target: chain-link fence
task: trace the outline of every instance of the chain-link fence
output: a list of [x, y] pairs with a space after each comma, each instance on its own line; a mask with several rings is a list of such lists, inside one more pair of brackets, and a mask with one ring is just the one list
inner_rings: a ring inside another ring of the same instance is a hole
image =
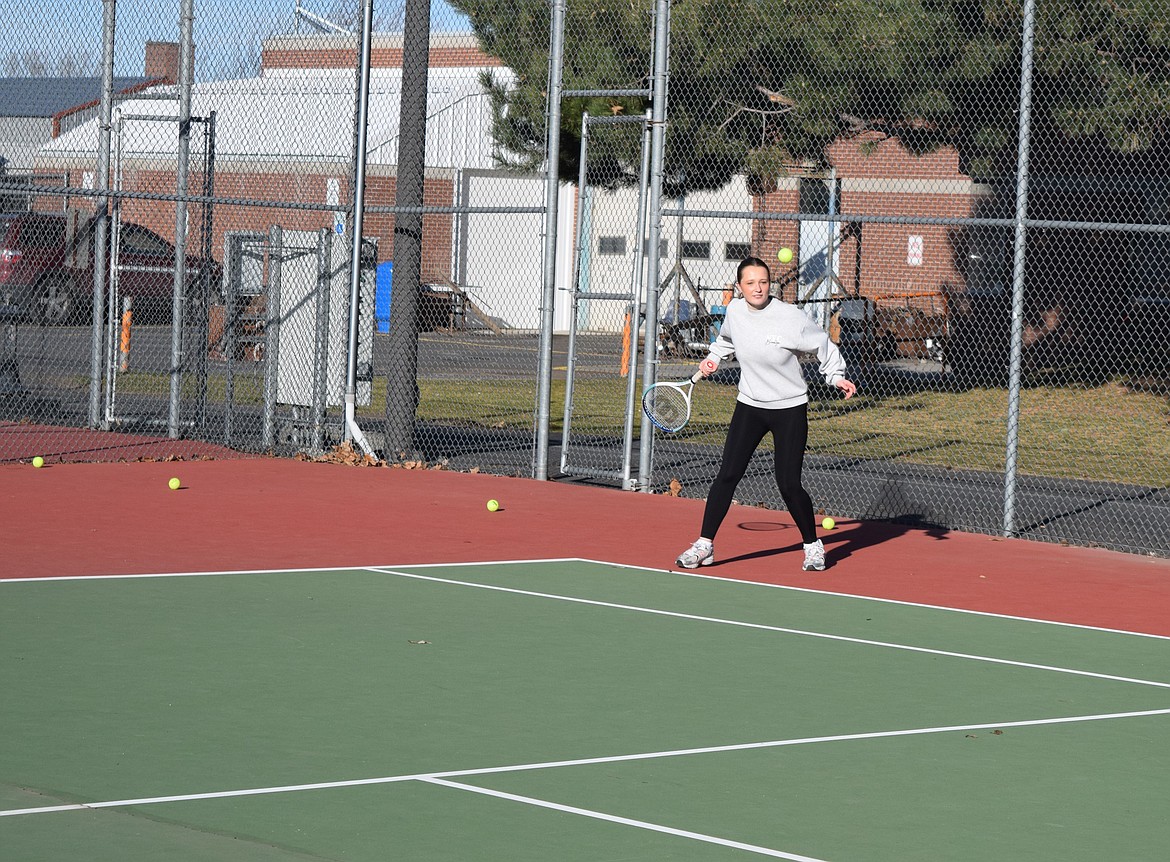
[[[861, 393], [847, 403], [819, 380], [809, 361], [811, 434], [804, 477], [818, 507], [831, 514], [1170, 554], [1170, 441], [1167, 431], [1170, 311], [1165, 90], [1170, 86], [1164, 0], [1127, 6], [1054, 0], [999, 3], [841, 2], [814, 9], [785, 0], [706, 3], [654, 0], [616, 7], [587, 0], [459, 0], [446, 4], [291, 0], [235, 8], [178, 0], [171, 6], [107, 0], [99, 10], [50, 1], [28, 8], [1, 0], [11, 30], [0, 89], [0, 266], [5, 354], [0, 360], [0, 420], [20, 424], [24, 447], [43, 429], [67, 427], [215, 443], [234, 451], [323, 455], [345, 441], [375, 457], [703, 497], [715, 472], [739, 377], [734, 362], [696, 388], [693, 421], [674, 436], [653, 432], [638, 407], [646, 383], [690, 375], [735, 297], [735, 264], [750, 254], [770, 262], [774, 295], [800, 306], [838, 342]], [[766, 442], [738, 490], [741, 502], [780, 507]]]

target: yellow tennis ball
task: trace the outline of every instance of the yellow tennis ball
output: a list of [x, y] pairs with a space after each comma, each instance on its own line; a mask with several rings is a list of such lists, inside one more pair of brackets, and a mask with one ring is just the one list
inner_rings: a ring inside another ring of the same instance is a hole
[[39, 468], [43, 467], [45, 462], [43, 457], [37, 456], [32, 459], [32, 466], [35, 468]]
[[498, 501], [494, 499], [490, 499], [487, 503], [487, 508], [489, 512], [494, 512], [499, 509], [499, 505]]
[[827, 530], [832, 530], [835, 526], [835, 520], [830, 517], [825, 517], [822, 522], [822, 527]]
[[172, 490], [176, 490], [180, 488], [181, 484], [180, 480], [176, 477], [172, 477], [168, 483], [168, 487]]
[[793, 251], [787, 247], [781, 247], [778, 252], [778, 260], [784, 264], [790, 263], [793, 259]]

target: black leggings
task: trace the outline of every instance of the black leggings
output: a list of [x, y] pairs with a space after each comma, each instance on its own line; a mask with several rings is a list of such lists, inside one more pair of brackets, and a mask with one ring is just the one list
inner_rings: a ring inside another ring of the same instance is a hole
[[737, 402], [729, 426], [720, 468], [707, 497], [701, 535], [713, 540], [730, 507], [736, 488], [746, 471], [753, 454], [767, 432], [772, 431], [774, 442], [774, 467], [777, 486], [789, 512], [800, 532], [804, 543], [812, 543], [817, 539], [812, 500], [801, 484], [803, 460], [808, 434], [807, 404], [781, 409], [765, 409]]

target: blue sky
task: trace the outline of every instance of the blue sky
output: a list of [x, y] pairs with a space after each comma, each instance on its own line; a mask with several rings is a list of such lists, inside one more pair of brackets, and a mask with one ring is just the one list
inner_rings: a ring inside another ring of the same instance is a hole
[[[197, 80], [234, 77], [242, 62], [257, 54], [260, 39], [269, 34], [294, 32], [294, 0], [194, 0], [194, 30]], [[0, 21], [4, 21], [4, 37], [0, 47], [0, 56], [32, 50], [50, 58], [69, 52], [86, 52], [96, 61], [101, 58], [103, 3], [96, 0], [0, 0]], [[115, 73], [119, 75], [142, 75], [143, 51], [146, 40], [179, 41], [180, 0], [118, 0], [115, 45]], [[432, 7], [432, 29], [436, 31], [468, 30], [466, 21], [442, 0], [434, 0]], [[399, 18], [404, 0], [374, 0], [375, 18]], [[306, 7], [322, 17], [335, 5], [335, 0], [302, 0]], [[344, 0], [347, 8], [354, 8], [361, 0]]]

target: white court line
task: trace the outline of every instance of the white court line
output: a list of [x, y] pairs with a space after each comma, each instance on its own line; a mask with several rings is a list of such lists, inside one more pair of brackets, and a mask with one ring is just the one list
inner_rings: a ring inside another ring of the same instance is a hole
[[254, 575], [338, 572], [361, 570], [367, 571], [376, 567], [364, 566], [335, 566], [331, 567], [300, 568], [265, 570], [237, 570], [156, 573], [82, 575], [34, 577], [24, 578], [20, 577], [0, 579], [0, 584], [76, 582], [149, 579], [208, 577], [230, 575]]
[[347, 780], [131, 799], [18, 809], [0, 810], [0, 817], [133, 806], [164, 803], [228, 798], [375, 785], [446, 778], [453, 778], [658, 759], [686, 756], [794, 746], [833, 742], [842, 742], [961, 732], [1083, 723], [1109, 720], [1170, 715], [1170, 708], [1161, 709], [986, 723], [929, 727], [786, 739], [556, 761]]
[[1032, 623], [1076, 629], [1170, 641], [1170, 636], [1136, 631], [1000, 613], [858, 594], [747, 580], [674, 569], [662, 569], [596, 560], [579, 560], [583, 562], [588, 562], [640, 571], [671, 574], [685, 577], [722, 583], [729, 583], [817, 595], [854, 599], [863, 601], [950, 612], [961, 614]]
[[825, 862], [818, 859], [727, 839], [605, 813], [504, 792], [440, 779], [421, 779], [429, 783], [572, 814], [675, 836], [682, 837], [771, 857], [802, 862]]
[[[0, 586], [21, 583], [41, 583], [176, 578], [202, 577], [228, 575], [256, 575], [360, 571], [381, 572], [386, 566], [379, 565], [342, 565], [322, 567], [305, 567], [278, 569], [225, 570], [123, 574], [110, 574], [0, 578]], [[402, 564], [403, 567], [415, 568], [428, 567], [462, 567], [538, 563], [573, 562], [599, 562], [577, 558], [550, 558], [546, 559], [523, 559], [503, 561], [432, 563], [428, 564]], [[598, 563], [604, 565], [615, 565], [606, 563]]]
[[480, 566], [569, 562], [578, 562], [651, 573], [672, 575], [714, 582], [787, 591], [909, 607], [950, 612], [968, 615], [1115, 634], [1170, 641], [1170, 636], [1129, 630], [1073, 623], [1064, 621], [1000, 613], [843, 592], [748, 580], [708, 574], [687, 570], [657, 568], [609, 561], [575, 557], [467, 563], [433, 563], [372, 567], [377, 570], [444, 568], [467, 566]]
[[365, 566], [359, 565], [263, 570], [234, 570], [113, 575], [89, 575], [0, 579], [0, 585], [18, 583], [79, 581], [208, 576], [221, 575], [253, 575], [326, 572], [360, 570], [382, 572], [387, 569], [409, 568], [414, 569], [462, 567], [482, 567], [504, 565], [579, 562], [659, 574], [667, 574], [717, 582], [835, 597], [978, 616], [1170, 641], [1170, 636], [1038, 618], [872, 596], [739, 579], [675, 569], [664, 569], [576, 557], [404, 564], [389, 566], [382, 564]]
[[1036, 670], [1040, 670], [1084, 677], [1170, 689], [1170, 682], [1166, 682], [1120, 676], [1076, 669], [910, 645], [791, 628], [638, 606], [452, 579], [388, 569], [376, 569], [384, 574], [419, 580], [533, 597], [551, 599], [571, 603], [631, 611], [665, 617], [718, 624], [884, 648]]

